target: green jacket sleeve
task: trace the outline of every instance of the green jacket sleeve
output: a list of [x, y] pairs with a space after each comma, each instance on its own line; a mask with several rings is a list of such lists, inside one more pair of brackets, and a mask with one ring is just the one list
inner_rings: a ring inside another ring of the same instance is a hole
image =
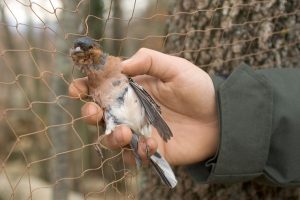
[[189, 166], [188, 169], [198, 181], [207, 183], [212, 182], [220, 182], [224, 183], [242, 181], [259, 177], [279, 185], [300, 185], [300, 69], [274, 69], [258, 70], [254, 71], [246, 65], [242, 63], [226, 80], [218, 77], [213, 77], [215, 87], [217, 96], [220, 124], [220, 142], [218, 152], [215, 157], [207, 161]]

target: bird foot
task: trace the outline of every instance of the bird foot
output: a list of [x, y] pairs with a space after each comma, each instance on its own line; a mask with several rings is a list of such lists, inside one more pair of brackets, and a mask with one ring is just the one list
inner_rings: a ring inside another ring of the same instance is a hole
[[100, 147], [98, 146], [100, 145], [95, 144], [94, 147], [95, 150], [101, 158], [104, 158], [103, 153]]
[[146, 143], [146, 153], [147, 159], [150, 159], [150, 150], [148, 145]]

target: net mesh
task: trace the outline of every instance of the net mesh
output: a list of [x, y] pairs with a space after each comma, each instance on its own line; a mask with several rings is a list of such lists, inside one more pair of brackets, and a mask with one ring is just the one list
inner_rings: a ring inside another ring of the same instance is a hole
[[[69, 96], [67, 89], [72, 80], [82, 75], [74, 69], [68, 53], [74, 38], [88, 35], [99, 41], [108, 53], [128, 58], [142, 46], [160, 51], [167, 51], [173, 55], [182, 56], [206, 70], [226, 74], [230, 72], [234, 64], [243, 61], [258, 67], [281, 66], [281, 57], [288, 58], [288, 64], [295, 65], [299, 56], [299, 5], [290, 9], [285, 9], [288, 1], [203, 1], [193, 8], [193, 1], [184, 1], [181, 9], [175, 8], [172, 2], [152, 0], [108, 1], [75, 0], [71, 1], [47, 0], [1, 0], [0, 5], [0, 127], [0, 199], [62, 199], [68, 195], [70, 199], [91, 199], [100, 198], [115, 199], [124, 198], [135, 199], [142, 181], [135, 168], [126, 164], [123, 155], [128, 149], [113, 151], [103, 147], [103, 159], [94, 150], [95, 141], [102, 135], [102, 128], [98, 126], [88, 126], [80, 114], [80, 107], [87, 101], [83, 99], [75, 99]], [[266, 14], [275, 5], [279, 8], [270, 14]], [[228, 37], [233, 33], [237, 37]], [[175, 20], [179, 23], [169, 23]], [[195, 37], [202, 39], [194, 41]]]

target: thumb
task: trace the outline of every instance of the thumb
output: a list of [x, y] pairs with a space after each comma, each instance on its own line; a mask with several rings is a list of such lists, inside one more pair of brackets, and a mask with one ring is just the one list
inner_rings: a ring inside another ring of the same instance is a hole
[[175, 77], [179, 72], [180, 67], [177, 62], [184, 59], [177, 57], [168, 55], [160, 52], [145, 48], [141, 48], [139, 51], [130, 58], [126, 60], [121, 63], [122, 73], [126, 74], [130, 76], [142, 75], [146, 74], [157, 78], [165, 82], [169, 81]]

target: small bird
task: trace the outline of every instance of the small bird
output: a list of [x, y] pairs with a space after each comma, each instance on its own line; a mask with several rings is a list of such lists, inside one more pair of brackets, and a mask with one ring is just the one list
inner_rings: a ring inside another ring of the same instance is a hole
[[[169, 127], [163, 119], [161, 115], [161, 111], [159, 106], [147, 92], [131, 78], [121, 73], [120, 62], [121, 64], [122, 58], [111, 56], [103, 52], [99, 44], [88, 37], [82, 37], [75, 40], [73, 46], [70, 50], [70, 54], [74, 64], [78, 68], [88, 76], [88, 84], [89, 94], [100, 107], [104, 110], [105, 134], [111, 134], [115, 127], [121, 124], [126, 124], [132, 131], [133, 135], [130, 144], [134, 154], [138, 169], [141, 165], [141, 159], [137, 152], [138, 150], [138, 142], [141, 137], [147, 138], [151, 136], [151, 125], [155, 127], [163, 140], [167, 142], [173, 135]], [[155, 152], [154, 154], [148, 157], [154, 168], [164, 183], [171, 188], [175, 187], [177, 183], [176, 178], [169, 164], [159, 152]], [[148, 155], [149, 151], [147, 146], [146, 154]]]

